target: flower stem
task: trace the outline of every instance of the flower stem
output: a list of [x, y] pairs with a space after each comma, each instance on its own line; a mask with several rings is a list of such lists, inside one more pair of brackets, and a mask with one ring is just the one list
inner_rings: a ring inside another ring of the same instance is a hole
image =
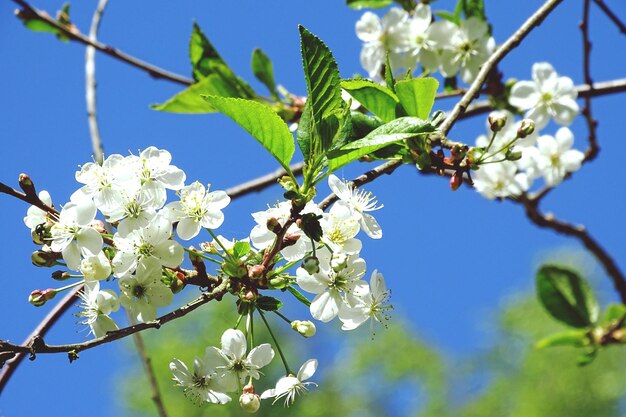
[[294, 287], [291, 285], [287, 287], [288, 291], [299, 301], [301, 302], [308, 307], [310, 307], [311, 302], [299, 291]]
[[241, 314], [239, 315], [234, 327], [233, 328], [233, 329], [237, 329], [238, 328], [243, 317], [243, 314]]
[[266, 326], [271, 337], [278, 351], [286, 371], [287, 375], [296, 375], [290, 369], [281, 348], [280, 348], [279, 344], [266, 319], [263, 312], [259, 309], [257, 307], [257, 310]]
[[58, 288], [53, 291], [57, 292], [61, 292], [77, 286], [85, 283], [85, 280], [81, 280], [81, 281], [76, 282], [63, 287]]
[[278, 311], [276, 310], [273, 312], [285, 321], [291, 325], [291, 323], [292, 321], [290, 320], [285, 316], [281, 313]]
[[224, 252], [230, 259], [235, 260], [232, 256], [224, 246], [221, 241], [214, 233], [211, 229], [208, 228], [206, 229], [213, 238], [222, 249]]

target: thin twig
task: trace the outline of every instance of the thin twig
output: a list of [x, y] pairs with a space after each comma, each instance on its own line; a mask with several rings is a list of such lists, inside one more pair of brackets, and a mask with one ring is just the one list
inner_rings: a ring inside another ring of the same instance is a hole
[[[153, 368], [151, 359], [148, 355], [143, 339], [140, 333], [133, 333], [133, 340], [137, 351], [140, 358], [152, 392], [151, 398], [154, 403], [160, 417], [168, 417], [168, 415], [161, 394], [155, 373]], [[127, 315], [131, 324], [136, 324], [129, 312], [127, 309]]]
[[35, 8], [23, 0], [11, 0], [15, 3], [21, 6], [22, 10], [17, 11], [18, 16], [23, 19], [36, 19], [44, 22], [60, 31], [63, 35], [72, 40], [94, 48], [114, 58], [122, 61], [147, 73], [154, 78], [168, 80], [183, 85], [191, 85], [194, 81], [191, 79], [175, 73], [167, 71], [134, 57], [111, 46], [97, 41], [92, 41], [88, 36], [76, 31], [70, 30], [70, 28], [60, 23], [46, 13]]
[[621, 33], [626, 35], [626, 26], [612, 10], [605, 4], [603, 0], [594, 0], [594, 1], [611, 21], [616, 25]]
[[[225, 190], [226, 194], [230, 196], [233, 199], [253, 192], [257, 192], [277, 183], [277, 180], [288, 174], [286, 172], [282, 167], [280, 169], [255, 179], [232, 187]], [[301, 175], [304, 165], [302, 161], [289, 166], [295, 176]]]
[[[583, 70], [585, 83], [592, 91], [593, 87], [593, 81], [591, 76], [590, 61], [590, 55], [592, 46], [589, 33], [589, 22], [590, 0], [584, 0], [583, 9], [583, 18], [580, 24], [583, 46]], [[598, 123], [592, 116], [591, 97], [587, 96], [584, 100], [585, 105], [582, 111], [588, 126], [588, 141], [589, 145], [585, 155], [585, 160], [588, 161], [595, 159], [600, 149], [597, 140], [596, 128]]]
[[[68, 294], [53, 307], [53, 308], [24, 341], [22, 346], [29, 346], [33, 344], [36, 339], [43, 338], [52, 327], [70, 306], [74, 304], [78, 292], [83, 289], [83, 284], [72, 288]], [[0, 395], [4, 388], [21, 361], [32, 352], [23, 350], [16, 353], [10, 351], [0, 352], [0, 364], [7, 360], [2, 367], [2, 372], [0, 372]]]
[[49, 345], [44, 342], [42, 338], [37, 338], [38, 342], [22, 345], [17, 345], [4, 341], [0, 341], [0, 354], [5, 353], [30, 353], [33, 358], [38, 354], [67, 353], [74, 357], [79, 353], [97, 346], [127, 337], [134, 334], [151, 328], [158, 329], [163, 325], [169, 322], [180, 318], [188, 314], [199, 307], [213, 300], [220, 300], [227, 293], [229, 281], [225, 280], [209, 292], [203, 293], [200, 297], [185, 305], [152, 321], [141, 323], [116, 330], [108, 332], [105, 336], [85, 342], [73, 344], [53, 345]]
[[[97, 120], [96, 99], [95, 61], [95, 53], [96, 49], [91, 45], [87, 45], [85, 55], [86, 102], [89, 128], [92, 144], [94, 160], [101, 165], [104, 159], [104, 153]], [[109, 0], [100, 0], [93, 15], [89, 33], [89, 40], [92, 42], [97, 42], [97, 34], [102, 16]]]

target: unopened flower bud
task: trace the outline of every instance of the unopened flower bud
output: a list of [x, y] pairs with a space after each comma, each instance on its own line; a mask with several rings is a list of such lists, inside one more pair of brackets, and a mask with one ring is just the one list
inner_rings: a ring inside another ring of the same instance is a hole
[[282, 289], [286, 287], [290, 282], [289, 279], [283, 276], [276, 276], [278, 277], [271, 278], [269, 281], [269, 287], [273, 289]]
[[32, 239], [33, 243], [37, 245], [41, 245], [45, 244], [45, 242], [40, 233], [36, 230], [34, 230], [31, 234]]
[[531, 119], [523, 119], [520, 123], [520, 125], [517, 131], [517, 134], [518, 138], [525, 138], [531, 134], [535, 131], [535, 122]]
[[458, 173], [460, 172], [455, 172], [451, 177], [449, 182], [451, 190], [454, 191], [458, 190], [458, 188], [462, 185], [463, 181], [462, 174]]
[[52, 252], [41, 250], [36, 250], [31, 256], [31, 260], [32, 264], [38, 267], [51, 267], [57, 264], [57, 261], [59, 254]]
[[64, 281], [70, 278], [71, 277], [69, 272], [68, 271], [58, 270], [54, 272], [51, 275], [54, 280], [60, 281]]
[[31, 292], [28, 299], [29, 303], [37, 307], [43, 306], [46, 302], [52, 299], [56, 296], [56, 290], [50, 288], [45, 290], [35, 290]]
[[253, 280], [263, 277], [263, 276], [265, 272], [265, 267], [262, 265], [255, 265], [248, 268], [248, 277]]
[[266, 225], [268, 230], [276, 234], [278, 234], [281, 228], [281, 226], [279, 222], [275, 217], [272, 217], [267, 220]]
[[304, 259], [301, 266], [304, 269], [311, 275], [312, 275], [319, 272], [320, 268], [319, 267], [319, 261], [317, 257], [311, 256]]
[[32, 181], [28, 175], [23, 173], [22, 172], [19, 176], [18, 181], [20, 187], [24, 192], [27, 196], [36, 196], [36, 193], [34, 185]]
[[316, 327], [313, 322], [306, 320], [308, 321], [293, 320], [291, 324], [292, 329], [296, 331], [304, 337], [308, 338], [314, 336], [316, 333]]
[[243, 410], [249, 413], [254, 413], [258, 411], [260, 407], [260, 398], [257, 394], [253, 393], [243, 393], [239, 399], [239, 404]]
[[518, 151], [513, 151], [510, 149], [508, 149], [505, 155], [506, 159], [510, 161], [516, 161], [522, 158], [522, 152]]
[[501, 131], [505, 125], [507, 121], [507, 117], [504, 113], [496, 112], [492, 112], [488, 117], [488, 121], [490, 128], [492, 132], [496, 133]]
[[95, 220], [89, 224], [89, 226], [97, 231], [102, 234], [108, 233], [106, 227], [102, 221], [100, 220]]
[[299, 240], [300, 236], [299, 234], [290, 234], [283, 239], [283, 248], [294, 245], [298, 240]]

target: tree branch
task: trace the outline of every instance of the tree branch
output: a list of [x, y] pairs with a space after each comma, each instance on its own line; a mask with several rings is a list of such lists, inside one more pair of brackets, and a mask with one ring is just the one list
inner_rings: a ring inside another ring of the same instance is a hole
[[626, 26], [610, 8], [605, 4], [603, 0], [594, 0], [594, 1], [611, 21], [616, 25], [621, 33], [626, 35]]
[[37, 354], [62, 353], [67, 353], [74, 357], [79, 353], [97, 346], [127, 337], [150, 328], [159, 329], [162, 325], [185, 316], [199, 307], [213, 300], [220, 300], [228, 292], [229, 280], [224, 280], [209, 292], [203, 293], [200, 297], [185, 305], [152, 321], [141, 323], [117, 330], [109, 332], [104, 336], [99, 338], [80, 343], [59, 345], [49, 345], [44, 342], [42, 338], [35, 338], [33, 342], [23, 345], [17, 345], [4, 341], [0, 341], [0, 354], [25, 353], [30, 353], [33, 360]]
[[167, 71], [132, 56], [109, 45], [104, 44], [92, 39], [79, 32], [73, 31], [68, 27], [59, 23], [57, 20], [51, 17], [46, 13], [35, 8], [23, 0], [11, 0], [15, 3], [21, 6], [23, 10], [19, 10], [15, 13], [22, 19], [34, 19], [42, 21], [60, 31], [63, 35], [72, 40], [94, 48], [114, 58], [124, 62], [147, 73], [154, 78], [168, 80], [186, 86], [193, 84], [193, 80], [172, 72]]
[[517, 202], [523, 205], [527, 216], [533, 223], [542, 228], [547, 228], [564, 235], [573, 237], [580, 241], [596, 258], [602, 265], [614, 284], [615, 289], [618, 293], [622, 302], [626, 305], [626, 278], [617, 265], [614, 260], [587, 231], [583, 225], [576, 226], [557, 219], [552, 215], [547, 215], [540, 212], [538, 205], [539, 201], [522, 196]]
[[[91, 45], [87, 45], [85, 55], [86, 104], [89, 128], [92, 144], [94, 160], [101, 165], [104, 159], [104, 153], [97, 120], [96, 99], [95, 61], [95, 48]], [[109, 0], [100, 0], [93, 15], [89, 33], [89, 40], [92, 42], [97, 42], [97, 34], [102, 16]]]
[[[157, 380], [152, 365], [151, 359], [148, 355], [143, 339], [140, 333], [133, 333], [133, 340], [137, 351], [140, 358], [152, 392], [151, 398], [153, 401], [160, 417], [169, 417], [162, 398]], [[127, 315], [132, 324], [133, 319], [128, 310]]]
[[[33, 345], [35, 340], [42, 339], [52, 327], [69, 307], [75, 302], [78, 292], [83, 289], [83, 284], [71, 289], [69, 293], [60, 301], [52, 309], [24, 341], [22, 346], [28, 346]], [[34, 359], [30, 350], [8, 351], [3, 351], [0, 349], [0, 366], [3, 370], [0, 373], [0, 395], [4, 388], [19, 364], [27, 355], [31, 354], [31, 359]], [[0, 348], [1, 348], [3, 342], [0, 342]]]

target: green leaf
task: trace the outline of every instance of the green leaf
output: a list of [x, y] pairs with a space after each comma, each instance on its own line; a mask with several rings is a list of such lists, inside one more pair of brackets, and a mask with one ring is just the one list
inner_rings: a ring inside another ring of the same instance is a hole
[[563, 267], [552, 265], [543, 265], [537, 273], [537, 296], [547, 311], [556, 319], [568, 325], [581, 328], [590, 326], [597, 320], [599, 309], [596, 299], [585, 281], [574, 271]]
[[419, 136], [434, 131], [434, 127], [429, 122], [413, 117], [402, 117], [394, 120], [374, 130], [364, 138], [349, 143], [338, 150], [329, 153], [328, 167], [331, 172], [352, 162], [365, 155], [369, 154], [390, 144]]
[[345, 90], [365, 107], [369, 111], [385, 122], [395, 119], [396, 115], [396, 106], [399, 102], [398, 97], [393, 92], [377, 83], [363, 79], [351, 79], [341, 81], [341, 87]]
[[260, 309], [266, 311], [275, 311], [279, 310], [282, 306], [282, 302], [274, 297], [264, 296], [260, 296], [256, 301], [256, 306]]
[[442, 19], [447, 20], [457, 25], [458, 26], [460, 26], [461, 22], [461, 20], [460, 15], [443, 10], [438, 10], [440, 11], [435, 11], [434, 14]]
[[247, 242], [241, 241], [239, 241], [234, 244], [233, 249], [233, 255], [236, 259], [240, 259], [249, 253], [251, 249], [251, 245]]
[[289, 165], [293, 155], [295, 148], [293, 137], [287, 125], [274, 110], [265, 104], [250, 100], [222, 97], [212, 95], [202, 96], [209, 104], [232, 119], [247, 131], [272, 154], [288, 173], [291, 173]]
[[220, 75], [224, 83], [230, 86], [231, 91], [235, 92], [231, 97], [250, 98], [256, 98], [256, 94], [247, 83], [235, 75], [196, 23], [194, 23], [189, 45], [189, 54], [192, 67], [192, 72], [193, 78], [197, 81], [214, 74]]
[[320, 151], [324, 152], [330, 148], [336, 132], [340, 126], [336, 119], [344, 114], [345, 103], [341, 97], [340, 77], [337, 65], [329, 48], [318, 38], [302, 26], [299, 26], [303, 65], [308, 94], [307, 104], [310, 100], [310, 115], [315, 126], [318, 136], [312, 135], [310, 147], [316, 154]]
[[350, 7], [354, 9], [371, 8], [383, 8], [388, 6], [392, 4], [393, 0], [346, 0], [346, 4]]
[[298, 125], [296, 137], [299, 147], [303, 155], [305, 161], [309, 161], [311, 158], [311, 143], [315, 140], [314, 138], [317, 134], [312, 114], [310, 101], [307, 100], [303, 109]]
[[61, 33], [59, 29], [53, 26], [46, 22], [36, 19], [23, 19], [23, 23], [25, 27], [32, 31], [37, 32], [44, 32], [51, 33], [57, 35]]
[[273, 64], [267, 55], [260, 49], [258, 48], [253, 50], [251, 65], [254, 74], [257, 79], [266, 86], [272, 95], [276, 95], [275, 91], [276, 87], [274, 77]]
[[393, 74], [393, 70], [390, 63], [389, 54], [387, 50], [386, 54], [385, 63], [385, 72], [384, 70], [385, 81], [387, 88], [394, 93], [395, 93], [395, 80]]
[[229, 84], [225, 83], [219, 75], [212, 74], [207, 77], [192, 85], [177, 94], [165, 102], [160, 104], [155, 104], [151, 106], [152, 109], [166, 112], [195, 114], [216, 112], [217, 110], [201, 97], [203, 95], [210, 95], [227, 97], [231, 97], [237, 94]]
[[426, 120], [428, 117], [434, 104], [435, 98], [439, 84], [437, 80], [433, 78], [428, 77], [426, 78], [417, 78], [408, 80], [398, 81], [395, 86], [397, 95], [402, 106], [408, 115], [417, 117]]
[[416, 0], [394, 0], [397, 4], [401, 6], [404, 10], [409, 11], [409, 12], [415, 9], [417, 5], [415, 1]]
[[[608, 325], [615, 323], [623, 318], [626, 313], [626, 307], [622, 304], [611, 304], [607, 306], [602, 322]], [[626, 328], [626, 323], [625, 326]]]
[[585, 330], [569, 330], [567, 331], [561, 332], [551, 335], [540, 340], [535, 345], [536, 348], [541, 349], [549, 347], [562, 346], [566, 346], [583, 347], [589, 345], [589, 341], [588, 332]]

